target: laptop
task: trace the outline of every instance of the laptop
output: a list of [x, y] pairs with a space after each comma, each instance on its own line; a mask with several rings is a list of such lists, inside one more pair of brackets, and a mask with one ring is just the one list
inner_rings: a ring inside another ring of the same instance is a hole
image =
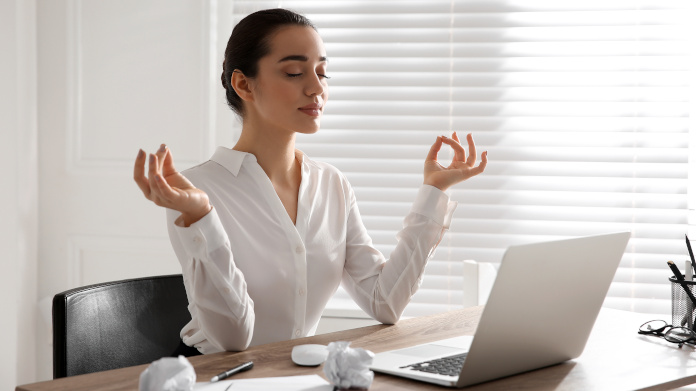
[[[503, 256], [498, 273], [474, 336], [463, 336], [376, 354], [371, 367], [373, 371], [459, 388], [553, 365], [578, 357], [582, 353], [630, 237], [630, 232], [615, 233], [509, 247]], [[444, 362], [453, 361], [448, 369]]]

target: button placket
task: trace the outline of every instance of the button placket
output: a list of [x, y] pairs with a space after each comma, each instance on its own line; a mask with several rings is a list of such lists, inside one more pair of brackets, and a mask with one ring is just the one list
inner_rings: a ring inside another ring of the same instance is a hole
[[306, 266], [307, 268], [306, 252], [304, 244], [299, 237], [298, 240], [295, 244], [295, 282], [296, 286], [295, 305], [295, 327], [294, 338], [301, 337], [305, 326], [306, 308]]
[[[306, 251], [303, 240], [305, 230], [306, 218], [304, 205], [300, 204], [305, 201], [303, 195], [309, 173], [303, 163], [302, 180], [300, 186], [298, 212], [295, 225], [293, 224], [267, 176], [258, 164], [249, 166], [254, 173], [254, 178], [261, 187], [265, 188], [263, 195], [269, 206], [274, 212], [282, 226], [287, 236], [289, 246], [287, 255], [293, 259], [294, 275], [288, 283], [294, 283], [294, 296], [289, 298], [290, 302], [294, 301], [294, 322], [291, 334], [295, 338], [303, 335], [306, 319], [307, 269]], [[299, 294], [300, 288], [304, 288], [304, 294]]]

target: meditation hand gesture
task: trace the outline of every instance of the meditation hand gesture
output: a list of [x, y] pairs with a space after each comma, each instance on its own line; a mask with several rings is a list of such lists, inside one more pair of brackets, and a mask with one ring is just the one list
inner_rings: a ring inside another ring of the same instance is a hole
[[135, 162], [134, 171], [134, 179], [148, 200], [153, 201], [156, 205], [179, 211], [183, 214], [177, 220], [177, 225], [189, 226], [204, 217], [212, 208], [209, 203], [208, 195], [203, 191], [193, 186], [191, 182], [175, 169], [171, 152], [163, 143], [157, 153], [149, 155], [149, 172], [146, 178], [145, 173], [145, 167], [146, 153], [140, 149]]
[[[471, 134], [467, 134], [467, 140], [469, 152], [467, 157], [455, 131], [451, 138], [444, 136], [439, 136], [431, 148], [426, 159], [424, 167], [424, 184], [430, 185], [438, 188], [443, 191], [447, 189], [451, 186], [483, 172], [487, 163], [487, 152], [482, 152], [480, 165], [475, 166], [476, 160], [476, 148]], [[445, 167], [437, 162], [437, 155], [443, 143], [451, 146], [454, 150], [455, 154], [453, 159], [449, 166]]]

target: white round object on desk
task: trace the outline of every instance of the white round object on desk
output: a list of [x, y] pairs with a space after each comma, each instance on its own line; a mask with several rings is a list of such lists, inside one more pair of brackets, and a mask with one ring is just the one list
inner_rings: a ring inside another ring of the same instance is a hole
[[327, 346], [318, 344], [306, 344], [304, 345], [298, 345], [293, 347], [291, 355], [291, 358], [294, 363], [301, 366], [317, 366], [323, 363], [328, 358], [328, 350]]

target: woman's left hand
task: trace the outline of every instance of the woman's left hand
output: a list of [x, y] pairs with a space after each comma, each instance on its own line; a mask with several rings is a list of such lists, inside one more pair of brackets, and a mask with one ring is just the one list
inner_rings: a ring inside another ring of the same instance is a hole
[[[439, 136], [431, 148], [426, 159], [424, 167], [424, 184], [436, 187], [443, 191], [456, 184], [483, 172], [487, 163], [487, 150], [481, 154], [481, 162], [476, 166], [476, 148], [471, 134], [467, 134], [468, 156], [466, 156], [465, 151], [455, 131], [451, 138], [444, 136]], [[443, 143], [452, 147], [455, 153], [453, 160], [448, 167], [445, 167], [437, 161], [437, 155], [443, 144]]]

